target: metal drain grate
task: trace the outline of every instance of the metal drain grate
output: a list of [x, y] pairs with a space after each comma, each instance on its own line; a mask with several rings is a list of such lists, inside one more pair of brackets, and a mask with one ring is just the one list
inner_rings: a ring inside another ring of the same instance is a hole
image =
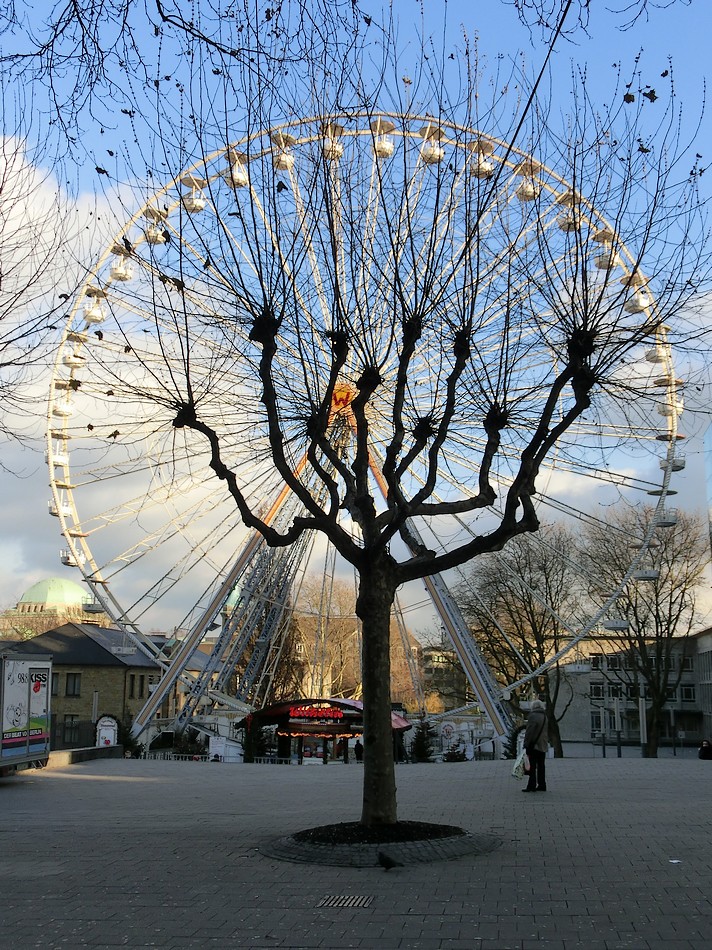
[[373, 902], [373, 896], [331, 895], [327, 895], [320, 900], [316, 907], [367, 907]]

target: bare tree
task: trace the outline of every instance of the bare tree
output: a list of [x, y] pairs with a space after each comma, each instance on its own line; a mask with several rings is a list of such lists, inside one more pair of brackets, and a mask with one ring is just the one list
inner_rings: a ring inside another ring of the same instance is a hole
[[0, 404], [0, 428], [4, 436], [22, 436], [29, 407], [36, 407], [36, 393], [28, 391], [24, 385], [38, 367], [44, 367], [55, 324], [66, 309], [65, 301], [76, 292], [76, 281], [72, 284], [67, 267], [71, 240], [75, 235], [55, 171], [42, 167], [43, 149], [30, 144], [30, 103], [26, 97], [12, 94], [0, 83], [3, 111], [0, 145]]
[[110, 130], [116, 127], [117, 105], [134, 125], [146, 116], [151, 127], [152, 94], [162, 95], [173, 87], [189, 83], [195, 56], [217, 75], [236, 66], [254, 72], [263, 84], [314, 55], [315, 48], [327, 42], [335, 49], [351, 42], [352, 36], [366, 31], [375, 22], [356, 0], [289, 0], [268, 5], [244, 0], [219, 0], [213, 3], [192, 4], [188, 15], [184, 4], [171, 0], [88, 0], [84, 3], [58, 3], [38, 17], [35, 5], [27, 0], [7, 0], [0, 4], [0, 65], [12, 78], [45, 91], [51, 116], [50, 124], [61, 129], [71, 150], [83, 150], [82, 133], [87, 120], [100, 122]]
[[[676, 653], [684, 656], [687, 638], [695, 623], [696, 593], [703, 579], [703, 572], [709, 561], [709, 547], [706, 528], [699, 517], [680, 511], [676, 525], [658, 531], [644, 566], [648, 579], [630, 581], [616, 601], [616, 617], [627, 622], [627, 628], [618, 635], [612, 647], [614, 656], [621, 660], [613, 671], [609, 668], [607, 675], [614, 684], [638, 691], [646, 700], [647, 738], [646, 754], [650, 757], [657, 757], [662, 715], [670, 691], [679, 685], [683, 667], [676, 659]], [[604, 599], [629, 554], [630, 545], [641, 541], [651, 522], [652, 509], [643, 507], [639, 509], [616, 511], [607, 524], [586, 529], [583, 557], [590, 567], [591, 592]]]
[[[102, 405], [134, 417], [124, 436], [120, 424], [102, 449], [107, 461], [140, 438], [139, 419], [171, 443], [175, 485], [182, 464], [209, 469], [233, 499], [243, 522], [276, 548], [293, 545], [306, 531], [319, 531], [360, 575], [356, 611], [362, 626], [365, 764], [362, 822], [393, 823], [397, 816], [391, 734], [390, 677], [390, 614], [398, 587], [501, 549], [513, 539], [538, 529], [537, 480], [552, 450], [573, 464], [606, 450], [596, 420], [607, 412], [625, 414], [630, 393], [643, 385], [619, 367], [685, 305], [706, 265], [695, 176], [682, 175], [675, 113], [660, 108], [650, 129], [644, 104], [597, 114], [579, 86], [571, 125], [562, 131], [521, 87], [505, 127], [509, 99], [496, 87], [487, 97], [472, 65], [449, 97], [444, 75], [426, 52], [405, 77], [392, 63], [372, 83], [358, 71], [365, 50], [354, 47], [348, 59], [324, 57], [309, 65], [311, 80], [260, 87], [251, 71], [231, 74], [221, 102], [201, 103], [197, 84], [182, 128], [165, 120], [161, 152], [174, 166], [186, 161], [179, 142], [188, 142], [192, 162], [132, 220], [116, 241], [137, 271], [132, 284], [95, 274], [89, 293], [111, 313], [99, 343], [91, 346], [92, 372], [77, 395], [76, 427], [93, 426]], [[283, 523], [266, 513], [264, 494], [253, 495], [256, 459], [264, 472], [276, 472], [301, 509]], [[442, 549], [427, 539], [451, 519], [468, 522], [470, 532]], [[507, 142], [508, 133], [537, 144], [535, 157]], [[201, 227], [196, 209], [210, 203], [216, 227]], [[236, 133], [232, 105], [247, 103], [243, 131]], [[626, 305], [642, 288], [655, 297], [636, 309]], [[74, 336], [73, 351], [89, 344]]]
[[[46, 90], [52, 115], [50, 124], [62, 128], [72, 149], [83, 149], [82, 132], [88, 118], [115, 129], [117, 105], [132, 120], [152, 115], [151, 92], [164, 93], [174, 83], [187, 85], [196, 54], [218, 74], [235, 66], [255, 71], [263, 84], [311, 58], [327, 41], [335, 50], [362, 37], [389, 34], [399, 9], [387, 0], [377, 9], [356, 0], [285, 0], [261, 4], [252, 0], [223, 0], [191, 5], [189, 15], [179, 0], [86, 0], [82, 3], [57, 3], [38, 18], [35, 4], [26, 0], [4, 0], [0, 5], [0, 65], [25, 85], [33, 84]], [[544, 45], [540, 64], [544, 64], [561, 39], [588, 28], [590, 0], [500, 0], [513, 8], [521, 20], [540, 35]], [[691, 0], [633, 0], [616, 13], [622, 30], [655, 11]], [[441, 12], [446, 21], [447, 5]]]
[[[546, 665], [570, 641], [572, 632], [583, 618], [581, 606], [581, 579], [576, 566], [576, 540], [561, 525], [553, 525], [539, 530], [536, 536], [524, 536], [516, 539], [502, 551], [480, 558], [470, 571], [468, 579], [458, 588], [458, 598], [484, 654], [503, 687]], [[563, 755], [559, 725], [569, 706], [572, 696], [562, 665], [558, 661], [544, 673], [533, 680], [528, 687], [545, 701], [549, 726], [549, 739], [558, 758]], [[518, 696], [512, 696], [512, 703], [518, 708]]]
[[303, 695], [361, 698], [360, 649], [360, 627], [355, 612], [355, 593], [354, 586], [325, 572], [324, 578], [308, 577], [302, 587], [297, 608], [299, 625], [307, 666]]
[[465, 672], [458, 656], [441, 630], [438, 636], [432, 635], [427, 637], [422, 651], [423, 685], [425, 692], [425, 711], [432, 714], [440, 714], [449, 709], [461, 708], [477, 699], [469, 686]]
[[[503, 0], [515, 8], [521, 20], [530, 27], [538, 27], [546, 37], [558, 26], [564, 34], [571, 34], [578, 30], [586, 30], [589, 23], [591, 7], [591, 0]], [[652, 10], [666, 9], [678, 3], [689, 5], [693, 0], [629, 0], [613, 11], [620, 17], [620, 29], [627, 29], [633, 26], [641, 19], [648, 19]]]
[[[295, 620], [299, 627], [303, 649], [303, 658], [307, 668], [302, 689], [304, 695], [339, 697], [358, 699], [362, 698], [361, 651], [361, 634], [360, 623], [355, 611], [356, 595], [354, 584], [326, 575], [322, 578], [308, 577], [301, 590]], [[419, 675], [417, 658], [411, 663], [405, 653], [419, 650], [419, 645], [406, 628], [394, 617], [391, 621], [390, 655], [391, 677], [391, 696], [394, 702], [400, 702], [410, 709], [419, 709], [417, 682], [413, 682], [413, 674]]]
[[271, 687], [269, 697], [271, 702], [277, 702], [288, 699], [300, 694], [307, 670], [307, 665], [303, 656], [299, 651], [299, 646], [301, 642], [300, 631], [296, 619], [293, 615], [287, 622], [289, 626], [281, 646], [280, 660], [271, 683]]

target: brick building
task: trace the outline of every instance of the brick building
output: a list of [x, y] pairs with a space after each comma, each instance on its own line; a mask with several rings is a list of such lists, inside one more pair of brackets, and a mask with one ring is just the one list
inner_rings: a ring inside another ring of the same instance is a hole
[[52, 719], [51, 748], [55, 750], [95, 745], [95, 723], [100, 716], [111, 716], [120, 723], [128, 723], [145, 703], [152, 685], [158, 682], [161, 671], [157, 663], [128, 642], [121, 631], [89, 623], [70, 622], [31, 638], [18, 641], [0, 641], [0, 648], [5, 652], [50, 654], [53, 659], [52, 694], [51, 701]]

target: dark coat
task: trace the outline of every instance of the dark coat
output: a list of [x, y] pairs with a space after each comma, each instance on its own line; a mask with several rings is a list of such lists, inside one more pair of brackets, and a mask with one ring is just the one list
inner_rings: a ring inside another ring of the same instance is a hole
[[541, 752], [546, 752], [548, 748], [548, 723], [546, 714], [544, 710], [534, 710], [529, 713], [524, 739], [524, 745], [525, 749], [533, 748]]

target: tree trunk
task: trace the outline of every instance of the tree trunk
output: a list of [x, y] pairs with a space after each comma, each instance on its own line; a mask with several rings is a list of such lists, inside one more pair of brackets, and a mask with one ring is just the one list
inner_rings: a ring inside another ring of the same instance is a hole
[[549, 722], [549, 741], [554, 751], [554, 758], [562, 758], [564, 757], [560, 731], [559, 722], [552, 716]]
[[555, 699], [549, 687], [548, 677], [545, 683], [545, 702], [548, 725], [548, 740], [554, 751], [554, 758], [563, 758], [563, 748], [561, 738], [559, 723], [555, 714]]
[[649, 707], [646, 715], [647, 721], [647, 731], [646, 754], [646, 758], [658, 758], [659, 741], [660, 737], [659, 716], [660, 711], [656, 703]]
[[372, 558], [360, 574], [356, 612], [362, 624], [362, 680], [363, 684], [364, 760], [363, 801], [361, 823], [369, 826], [395, 823], [397, 818], [396, 789], [391, 720], [390, 669], [390, 621], [396, 586], [394, 565], [389, 555]]

